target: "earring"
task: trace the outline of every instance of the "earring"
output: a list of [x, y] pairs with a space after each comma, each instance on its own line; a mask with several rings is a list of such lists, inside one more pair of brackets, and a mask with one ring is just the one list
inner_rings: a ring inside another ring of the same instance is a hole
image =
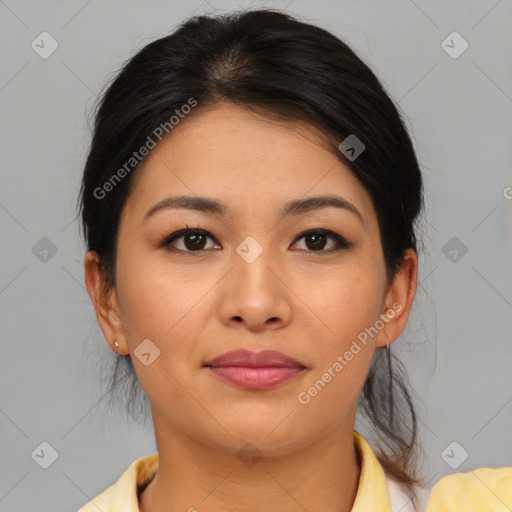
[[118, 340], [114, 340], [114, 345], [116, 348], [120, 346], [119, 345], [117, 341]]
[[388, 369], [390, 380], [392, 379], [391, 357], [391, 350], [389, 342], [389, 338], [387, 336], [387, 340], [386, 351], [387, 355]]
[[387, 342], [386, 348], [388, 368], [389, 378], [388, 390], [389, 398], [389, 421], [391, 428], [393, 425], [393, 408], [394, 410], [393, 403], [393, 376], [391, 362], [391, 350], [389, 342], [389, 338], [386, 332]]

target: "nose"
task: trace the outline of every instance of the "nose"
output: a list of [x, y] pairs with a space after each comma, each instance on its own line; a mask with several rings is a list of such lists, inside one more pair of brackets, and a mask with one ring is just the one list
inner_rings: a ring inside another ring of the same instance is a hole
[[285, 270], [278, 267], [277, 259], [270, 249], [262, 251], [255, 259], [242, 257], [237, 253], [233, 258], [233, 266], [222, 289], [220, 301], [220, 314], [223, 322], [232, 326], [240, 325], [253, 332], [257, 332], [267, 329], [278, 329], [289, 323], [292, 315], [292, 307], [291, 300], [294, 295], [286, 283], [287, 275]]

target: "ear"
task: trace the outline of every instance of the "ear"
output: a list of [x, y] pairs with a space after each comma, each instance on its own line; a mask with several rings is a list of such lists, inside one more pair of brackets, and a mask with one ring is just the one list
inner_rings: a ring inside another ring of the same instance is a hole
[[381, 315], [384, 325], [376, 341], [376, 347], [385, 347], [388, 340], [391, 345], [400, 335], [406, 326], [416, 291], [418, 270], [418, 260], [416, 252], [411, 248], [404, 250], [404, 260], [400, 269], [397, 273], [393, 281], [389, 286], [385, 296], [383, 309]]
[[[98, 322], [106, 340], [114, 352], [124, 355], [129, 354], [129, 350], [122, 322], [122, 317], [119, 306], [115, 289], [106, 290], [104, 280], [100, 270], [98, 254], [94, 251], [88, 251], [84, 259], [85, 279], [87, 290], [94, 306]], [[114, 347], [114, 341], [118, 341], [119, 347]]]

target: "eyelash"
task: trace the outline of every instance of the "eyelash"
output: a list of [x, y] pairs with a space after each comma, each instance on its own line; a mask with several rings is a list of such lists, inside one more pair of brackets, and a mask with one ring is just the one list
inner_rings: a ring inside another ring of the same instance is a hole
[[[353, 244], [340, 235], [330, 230], [323, 229], [317, 228], [319, 229], [311, 229], [302, 233], [294, 240], [293, 244], [296, 244], [300, 240], [309, 236], [320, 234], [321, 235], [325, 235], [329, 238], [333, 239], [338, 245], [336, 248], [327, 250], [322, 249], [317, 251], [305, 249], [299, 249], [311, 253], [331, 253], [339, 251], [343, 249], [347, 249], [352, 248]], [[158, 246], [162, 248], [166, 248], [170, 251], [188, 253], [199, 253], [207, 251], [207, 249], [200, 249], [196, 251], [173, 248], [169, 247], [174, 241], [187, 235], [194, 234], [207, 236], [216, 242], [213, 236], [210, 235], [206, 230], [190, 228], [187, 228], [177, 231], [166, 237]]]

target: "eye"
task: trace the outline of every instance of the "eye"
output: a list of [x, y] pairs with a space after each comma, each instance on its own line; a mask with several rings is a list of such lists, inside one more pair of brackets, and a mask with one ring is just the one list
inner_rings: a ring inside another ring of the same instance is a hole
[[[296, 238], [292, 246], [296, 246], [298, 240], [306, 239], [306, 249], [298, 249], [310, 252], [332, 252], [352, 247], [353, 244], [349, 242], [344, 238], [333, 231], [322, 229], [313, 229], [305, 232]], [[158, 246], [172, 250], [169, 246], [178, 251], [187, 252], [200, 252], [207, 249], [206, 244], [208, 238], [214, 242], [214, 239], [207, 231], [200, 229], [185, 228], [175, 232], [165, 238]], [[324, 250], [329, 239], [334, 242], [334, 248]], [[180, 244], [172, 245], [177, 241], [181, 241]]]
[[172, 246], [177, 250], [184, 252], [199, 252], [206, 249], [205, 244], [207, 238], [214, 239], [206, 231], [199, 229], [191, 229], [187, 228], [178, 231], [168, 236], [160, 243], [160, 247], [168, 247], [176, 241], [183, 239], [182, 243], [176, 245], [181, 245], [181, 247]]
[[[322, 229], [314, 229], [302, 233], [296, 240], [306, 239], [306, 249], [309, 252], [331, 252], [352, 247], [353, 244], [349, 242], [344, 238], [333, 231]], [[328, 239], [334, 240], [335, 247], [327, 250], [323, 250], [327, 244]]]

